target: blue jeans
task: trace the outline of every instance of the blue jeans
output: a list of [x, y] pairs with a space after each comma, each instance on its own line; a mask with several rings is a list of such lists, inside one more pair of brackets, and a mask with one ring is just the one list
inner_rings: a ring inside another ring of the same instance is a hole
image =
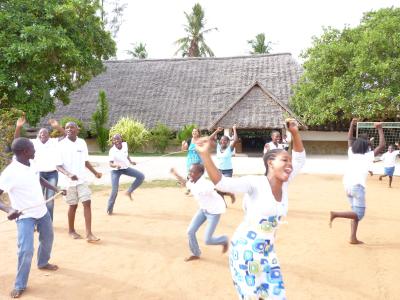
[[[47, 172], [40, 172], [40, 177], [41, 177], [48, 181], [51, 185], [56, 186], [57, 186], [58, 180], [58, 173], [55, 169], [55, 171]], [[44, 196], [46, 200], [54, 196], [55, 192], [55, 191], [46, 188], [42, 186], [42, 191]], [[47, 208], [49, 212], [51, 219], [52, 220], [53, 220], [54, 202], [54, 200], [53, 200], [46, 203]]]
[[15, 283], [15, 290], [23, 290], [26, 288], [31, 266], [32, 259], [34, 251], [34, 229], [36, 224], [39, 234], [38, 263], [39, 268], [47, 265], [50, 258], [54, 236], [51, 218], [48, 212], [40, 219], [28, 218], [20, 219], [16, 221], [18, 234], [18, 262], [17, 273]]
[[111, 194], [108, 201], [108, 206], [107, 211], [111, 213], [112, 213], [114, 204], [118, 193], [119, 181], [120, 176], [122, 175], [126, 175], [131, 177], [135, 177], [135, 179], [131, 185], [128, 190], [129, 193], [131, 193], [140, 186], [143, 182], [145, 178], [144, 174], [139, 171], [132, 168], [128, 168], [126, 169], [112, 170], [111, 173], [111, 177], [112, 189]]
[[194, 256], [200, 256], [201, 252], [196, 237], [196, 233], [202, 224], [208, 219], [207, 227], [205, 231], [205, 243], [208, 245], [220, 245], [227, 244], [228, 240], [227, 236], [223, 236], [215, 237], [212, 236], [215, 230], [220, 218], [221, 214], [211, 214], [207, 212], [207, 211], [203, 209], [199, 209], [193, 217], [191, 222], [188, 228], [187, 232], [189, 240], [189, 245], [190, 249]]

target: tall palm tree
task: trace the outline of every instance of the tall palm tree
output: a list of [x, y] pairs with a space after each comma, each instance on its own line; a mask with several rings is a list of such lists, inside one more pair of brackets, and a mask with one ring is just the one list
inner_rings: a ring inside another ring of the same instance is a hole
[[134, 58], [141, 59], [145, 59], [149, 56], [148, 55], [146, 48], [146, 44], [144, 44], [140, 42], [139, 44], [132, 44], [134, 48], [133, 47], [133, 51], [131, 50], [127, 50], [126, 52]]
[[266, 44], [265, 42], [266, 38], [264, 33], [261, 33], [256, 35], [255, 39], [250, 40], [246, 41], [251, 45], [252, 51], [251, 49], [250, 54], [269, 54], [272, 49], [270, 45], [271, 45], [271, 42], [269, 40]]
[[214, 53], [206, 43], [203, 35], [218, 28], [203, 29], [205, 28], [204, 12], [201, 6], [198, 3], [193, 6], [191, 14], [184, 12], [187, 22], [188, 23], [184, 25], [184, 29], [187, 35], [184, 37], [179, 39], [174, 43], [180, 47], [175, 53], [176, 56], [180, 51], [183, 57], [187, 56], [190, 57], [198, 57], [207, 56], [213, 57]]

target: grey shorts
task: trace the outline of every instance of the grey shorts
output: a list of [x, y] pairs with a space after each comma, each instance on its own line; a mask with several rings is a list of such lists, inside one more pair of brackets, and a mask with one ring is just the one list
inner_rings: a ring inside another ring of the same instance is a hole
[[84, 203], [82, 202], [89, 201], [91, 198], [91, 191], [89, 187], [86, 183], [82, 183], [84, 184], [79, 184], [75, 186], [70, 186], [67, 190], [67, 194], [65, 198], [67, 204], [72, 205], [76, 205], [80, 202]]

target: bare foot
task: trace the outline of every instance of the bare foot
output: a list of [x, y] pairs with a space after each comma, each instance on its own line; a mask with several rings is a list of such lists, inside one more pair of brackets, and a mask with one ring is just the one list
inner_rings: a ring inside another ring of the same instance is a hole
[[98, 238], [92, 234], [88, 234], [86, 238], [87, 242], [91, 243], [95, 243], [101, 240], [99, 239], [101, 238]]
[[379, 180], [382, 181], [382, 176], [379, 176]]
[[129, 200], [133, 201], [132, 193], [131, 193], [127, 191], [126, 193], [125, 191], [125, 197], [126, 195], [129, 199]]
[[72, 237], [74, 239], [82, 239], [82, 236], [75, 231], [71, 231], [73, 232], [69, 232], [70, 237]]
[[192, 255], [192, 256], [187, 257], [183, 260], [186, 262], [187, 262], [200, 259], [200, 258], [201, 257], [197, 256]]
[[58, 270], [58, 266], [53, 264], [49, 264], [48, 262], [48, 264], [42, 267], [38, 267], [38, 269], [43, 270], [54, 271]]
[[234, 204], [236, 200], [236, 198], [234, 194], [230, 195], [231, 199], [231, 203]]
[[331, 210], [330, 215], [329, 227], [332, 228], [332, 223], [335, 218], [334, 214]]
[[229, 242], [227, 242], [223, 245], [222, 252], [223, 254], [227, 252], [229, 248]]
[[13, 289], [10, 293], [10, 297], [13, 298], [18, 298], [23, 294], [24, 290], [19, 290]]
[[365, 244], [361, 241], [356, 239], [354, 240], [350, 240], [349, 243], [352, 244]]

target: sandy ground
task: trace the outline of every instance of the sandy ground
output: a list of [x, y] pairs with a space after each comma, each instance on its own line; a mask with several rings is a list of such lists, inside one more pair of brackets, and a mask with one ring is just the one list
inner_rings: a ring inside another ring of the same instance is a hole
[[[203, 299], [237, 299], [231, 282], [227, 255], [222, 255], [220, 246], [204, 246], [202, 228], [198, 235], [203, 257], [200, 261], [184, 263], [183, 258], [189, 253], [186, 236], [186, 228], [196, 209], [196, 204], [193, 198], [184, 195], [184, 190], [177, 188], [143, 188], [136, 191], [134, 203], [121, 196], [117, 200], [114, 216], [105, 215], [105, 209], [108, 191], [96, 192], [93, 196], [93, 230], [101, 239], [100, 244], [89, 244], [83, 240], [71, 240], [67, 234], [66, 214], [67, 208], [60, 198], [55, 211], [55, 240], [51, 262], [58, 264], [61, 268], [56, 272], [50, 273], [37, 270], [35, 257], [24, 299]], [[286, 224], [282, 224], [278, 232], [277, 251], [281, 262], [288, 299], [400, 299], [400, 217], [400, 178], [395, 177], [393, 189], [386, 188], [386, 182], [379, 182], [376, 176], [368, 179], [366, 216], [359, 228], [359, 238], [366, 243], [358, 246], [348, 245], [349, 229], [349, 220], [335, 220], [332, 230], [328, 226], [328, 215], [330, 210], [348, 210], [341, 182], [341, 177], [336, 175], [314, 175], [300, 174], [290, 186], [290, 206]], [[14, 280], [16, 264], [16, 230], [13, 222], [0, 225], [0, 299], [7, 299]], [[242, 218], [241, 197], [236, 204], [230, 205], [217, 230], [217, 234], [227, 233], [230, 237]], [[78, 232], [83, 233], [84, 223], [81, 206], [77, 213], [76, 227]]]

